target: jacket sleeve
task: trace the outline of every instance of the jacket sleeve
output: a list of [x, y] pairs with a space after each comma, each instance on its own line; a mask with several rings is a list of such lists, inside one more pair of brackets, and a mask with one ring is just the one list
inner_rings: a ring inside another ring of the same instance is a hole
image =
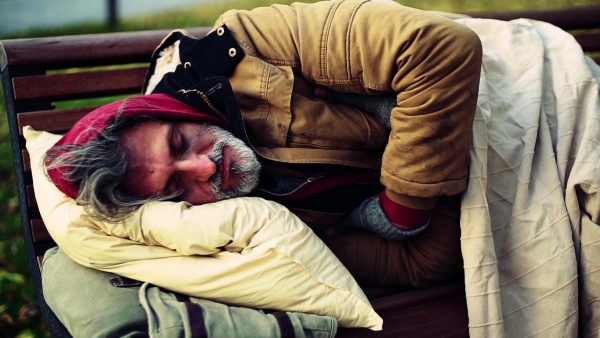
[[391, 93], [397, 93], [397, 105], [391, 112], [391, 131], [382, 161], [382, 183], [386, 186], [389, 198], [396, 203], [415, 209], [431, 208], [437, 196], [457, 194], [466, 188], [470, 137], [477, 99], [481, 61], [481, 43], [475, 33], [463, 26], [441, 16], [391, 3], [375, 3], [367, 1], [349, 0], [262, 8], [247, 12], [233, 11], [224, 14], [217, 24], [225, 23], [251, 52], [272, 64], [294, 66], [306, 80], [339, 92], [369, 95]]

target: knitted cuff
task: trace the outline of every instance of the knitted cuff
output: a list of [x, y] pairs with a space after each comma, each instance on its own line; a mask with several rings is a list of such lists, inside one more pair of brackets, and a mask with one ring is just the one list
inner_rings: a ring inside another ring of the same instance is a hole
[[379, 199], [380, 205], [389, 221], [395, 224], [404, 226], [406, 228], [417, 228], [422, 226], [427, 220], [431, 213], [431, 210], [422, 210], [410, 208], [392, 201], [388, 196], [386, 191], [380, 192]]
[[389, 221], [379, 202], [379, 196], [374, 196], [361, 203], [358, 207], [351, 211], [349, 215], [341, 222], [340, 227], [345, 228], [352, 227], [361, 229], [372, 232], [383, 238], [393, 240], [406, 240], [419, 234], [427, 228], [431, 219], [430, 215], [424, 225], [409, 231], [401, 230]]
[[392, 109], [397, 107], [397, 94], [393, 93], [392, 94], [374, 95], [363, 95], [351, 93], [342, 93], [331, 90], [327, 90], [327, 98], [330, 102], [337, 103], [341, 103], [358, 109], [366, 113], [376, 116], [380, 118], [388, 130], [391, 129], [391, 125], [390, 118]]

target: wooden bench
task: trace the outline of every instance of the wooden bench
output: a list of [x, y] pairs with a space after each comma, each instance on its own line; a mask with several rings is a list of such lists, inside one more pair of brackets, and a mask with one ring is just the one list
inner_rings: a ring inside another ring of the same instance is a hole
[[[45, 251], [55, 245], [48, 233], [40, 216], [33, 191], [29, 159], [21, 132], [23, 126], [30, 125], [36, 129], [59, 133], [65, 132], [82, 116], [96, 107], [89, 99], [105, 98], [110, 101], [123, 95], [131, 95], [140, 93], [150, 55], [168, 31], [146, 31], [136, 32], [10, 40], [0, 41], [0, 65], [14, 159], [22, 228], [34, 285], [47, 326], [53, 337], [69, 337], [68, 333], [45, 303], [41, 286], [40, 263]], [[369, 288], [365, 290], [375, 308], [384, 319], [384, 332], [375, 332], [359, 329], [340, 329], [338, 336], [350, 337], [445, 336], [459, 337], [468, 336], [468, 319], [463, 281], [453, 281], [445, 284], [424, 289], [407, 291], [394, 288]], [[600, 12], [600, 7], [590, 7], [560, 10], [501, 13], [475, 13], [470, 15], [477, 17], [507, 20], [524, 17], [550, 22], [566, 30], [571, 30], [585, 51], [600, 64]], [[187, 29], [199, 38], [208, 32], [208, 28]], [[81, 99], [81, 103], [71, 103], [69, 108], [62, 108], [65, 101]]]

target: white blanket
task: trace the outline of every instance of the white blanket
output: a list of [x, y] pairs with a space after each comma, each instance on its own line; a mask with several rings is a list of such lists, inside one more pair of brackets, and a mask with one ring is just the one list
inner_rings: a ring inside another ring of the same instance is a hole
[[600, 111], [599, 90], [600, 68], [583, 54], [580, 47], [571, 35], [549, 24], [522, 19], [509, 22], [475, 19], [458, 19], [479, 34], [484, 47], [484, 55], [480, 89], [472, 142], [469, 186], [462, 202], [462, 242], [470, 332], [472, 337], [577, 336], [597, 336], [600, 332], [598, 297], [600, 293], [600, 232], [598, 227], [600, 210]]

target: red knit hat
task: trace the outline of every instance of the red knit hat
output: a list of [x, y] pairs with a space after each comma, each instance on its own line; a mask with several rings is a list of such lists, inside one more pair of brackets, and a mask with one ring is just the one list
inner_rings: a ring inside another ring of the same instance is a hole
[[[116, 101], [100, 107], [89, 113], [77, 122], [50, 150], [57, 146], [87, 144], [96, 138], [99, 134], [120, 111], [122, 117], [149, 116], [173, 120], [208, 123], [229, 130], [227, 123], [221, 119], [204, 113], [166, 94], [151, 94], [149, 95], [139, 96]], [[71, 198], [76, 198], [78, 194], [78, 188], [74, 183], [63, 178], [64, 169], [60, 168], [48, 170], [49, 176], [58, 189]]]

